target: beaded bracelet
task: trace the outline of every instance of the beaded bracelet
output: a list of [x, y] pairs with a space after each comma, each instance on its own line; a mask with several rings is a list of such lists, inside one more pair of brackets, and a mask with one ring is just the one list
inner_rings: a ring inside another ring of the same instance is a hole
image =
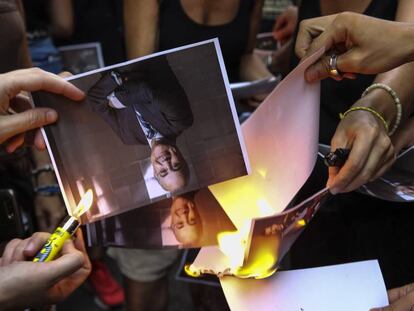
[[382, 115], [373, 109], [368, 107], [356, 106], [358, 107], [353, 107], [344, 112], [339, 114], [341, 120], [345, 118], [348, 114], [354, 111], [358, 111], [362, 110], [363, 111], [367, 111], [374, 115], [377, 118], [382, 122], [385, 128], [387, 133], [389, 132], [389, 127]]
[[395, 91], [390, 87], [388, 85], [381, 83], [374, 83], [365, 90], [362, 95], [361, 98], [367, 95], [371, 90], [379, 88], [384, 90], [389, 93], [393, 100], [395, 104], [397, 111], [397, 113], [394, 125], [389, 133], [389, 137], [395, 133], [399, 126], [401, 121], [402, 115], [402, 106], [400, 100], [397, 95]]

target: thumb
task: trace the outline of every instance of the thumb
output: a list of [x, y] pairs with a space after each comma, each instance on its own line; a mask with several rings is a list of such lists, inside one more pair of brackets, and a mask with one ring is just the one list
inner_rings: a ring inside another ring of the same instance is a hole
[[51, 109], [47, 108], [33, 108], [35, 109], [30, 109], [23, 112], [12, 115], [4, 116], [3, 126], [0, 132], [0, 143], [2, 143], [9, 138], [21, 133], [34, 129], [39, 128], [45, 125], [52, 123], [56, 121], [58, 117], [57, 112]]
[[396, 301], [388, 306], [380, 308], [376, 308], [369, 310], [372, 311], [409, 311], [414, 309], [414, 292], [410, 292], [405, 296], [404, 296], [400, 299], [396, 300]]
[[[331, 141], [331, 152], [334, 152], [336, 149], [341, 148], [347, 148], [348, 144], [346, 135], [341, 131], [337, 132], [339, 131], [337, 130], [334, 135]], [[334, 184], [335, 178], [338, 174], [341, 168], [339, 167], [329, 167], [329, 177], [327, 183], [327, 187], [331, 189], [335, 184], [335, 182]], [[335, 194], [337, 193], [332, 193]]]
[[84, 261], [84, 257], [80, 251], [75, 252], [63, 255], [59, 258], [53, 261], [45, 263], [39, 263], [45, 265], [44, 278], [47, 283], [53, 285], [65, 278], [69, 276], [77, 271], [82, 268]]

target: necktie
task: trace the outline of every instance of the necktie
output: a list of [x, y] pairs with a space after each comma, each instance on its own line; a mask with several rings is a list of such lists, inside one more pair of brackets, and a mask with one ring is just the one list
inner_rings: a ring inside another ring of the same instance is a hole
[[151, 124], [144, 120], [141, 115], [137, 112], [136, 114], [139, 121], [146, 137], [146, 138], [150, 140], [154, 138], [157, 133], [157, 132], [151, 125]]

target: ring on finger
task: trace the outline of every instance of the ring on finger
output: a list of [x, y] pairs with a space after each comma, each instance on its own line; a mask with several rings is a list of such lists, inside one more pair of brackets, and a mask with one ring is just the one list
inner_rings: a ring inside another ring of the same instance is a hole
[[337, 63], [338, 55], [334, 54], [333, 53], [330, 57], [329, 62], [329, 72], [331, 76], [332, 77], [336, 79], [342, 79], [343, 77], [343, 76], [340, 72], [337, 67]]

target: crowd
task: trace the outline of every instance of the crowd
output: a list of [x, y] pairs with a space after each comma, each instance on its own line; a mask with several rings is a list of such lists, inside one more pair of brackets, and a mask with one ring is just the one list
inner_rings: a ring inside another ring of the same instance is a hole
[[[293, 3], [277, 17], [272, 32], [281, 47], [274, 53], [272, 63], [268, 67], [253, 53], [256, 38], [262, 23], [263, 1], [243, 0], [142, 0], [106, 1], [63, 0], [31, 1], [8, 0], [0, 2], [0, 134], [0, 188], [11, 188], [20, 194], [19, 204], [27, 215], [34, 219], [32, 226], [37, 230], [51, 232], [65, 212], [62, 201], [57, 193], [51, 192], [46, 196], [33, 190], [32, 179], [26, 165], [17, 169], [15, 163], [28, 161], [38, 172], [35, 188], [48, 187], [56, 183], [53, 172], [46, 169], [49, 159], [42, 151], [46, 147], [38, 128], [58, 121], [57, 112], [46, 108], [31, 108], [27, 93], [42, 90], [62, 95], [76, 101], [83, 100], [84, 94], [73, 85], [57, 75], [63, 68], [55, 45], [97, 41], [101, 43], [107, 65], [159, 51], [216, 37], [219, 39], [230, 82], [258, 80], [279, 73], [285, 75], [303, 59], [324, 47], [325, 54], [305, 72], [305, 78], [310, 83], [321, 80], [320, 142], [331, 145], [332, 150], [339, 148], [351, 148], [349, 158], [342, 168], [330, 168], [327, 185], [335, 196], [328, 208], [322, 209], [291, 251], [291, 266], [296, 268], [378, 258], [389, 292], [390, 306], [380, 310], [408, 311], [414, 309], [414, 252], [411, 247], [414, 210], [411, 203], [390, 203], [354, 192], [358, 187], [383, 175], [392, 165], [401, 150], [414, 144], [414, 93], [412, 86], [414, 71], [414, 2], [407, 0], [366, 0], [360, 1], [304, 0]], [[124, 277], [124, 289], [113, 280], [100, 258], [102, 250], [86, 250], [80, 230], [74, 240], [66, 243], [59, 258], [49, 263], [32, 263], [31, 259], [49, 237], [47, 233], [36, 233], [28, 238], [24, 236], [7, 243], [0, 259], [0, 311], [49, 305], [65, 299], [91, 275], [89, 281], [96, 285], [102, 272], [111, 280], [105, 289], [97, 287], [98, 292], [109, 293], [100, 297], [109, 306], [122, 303], [125, 295], [126, 310], [166, 310], [168, 303], [167, 273], [179, 255], [179, 250], [150, 250], [110, 248], [107, 253], [117, 262]], [[267, 94], [259, 94], [238, 105], [239, 112], [252, 111]]]

